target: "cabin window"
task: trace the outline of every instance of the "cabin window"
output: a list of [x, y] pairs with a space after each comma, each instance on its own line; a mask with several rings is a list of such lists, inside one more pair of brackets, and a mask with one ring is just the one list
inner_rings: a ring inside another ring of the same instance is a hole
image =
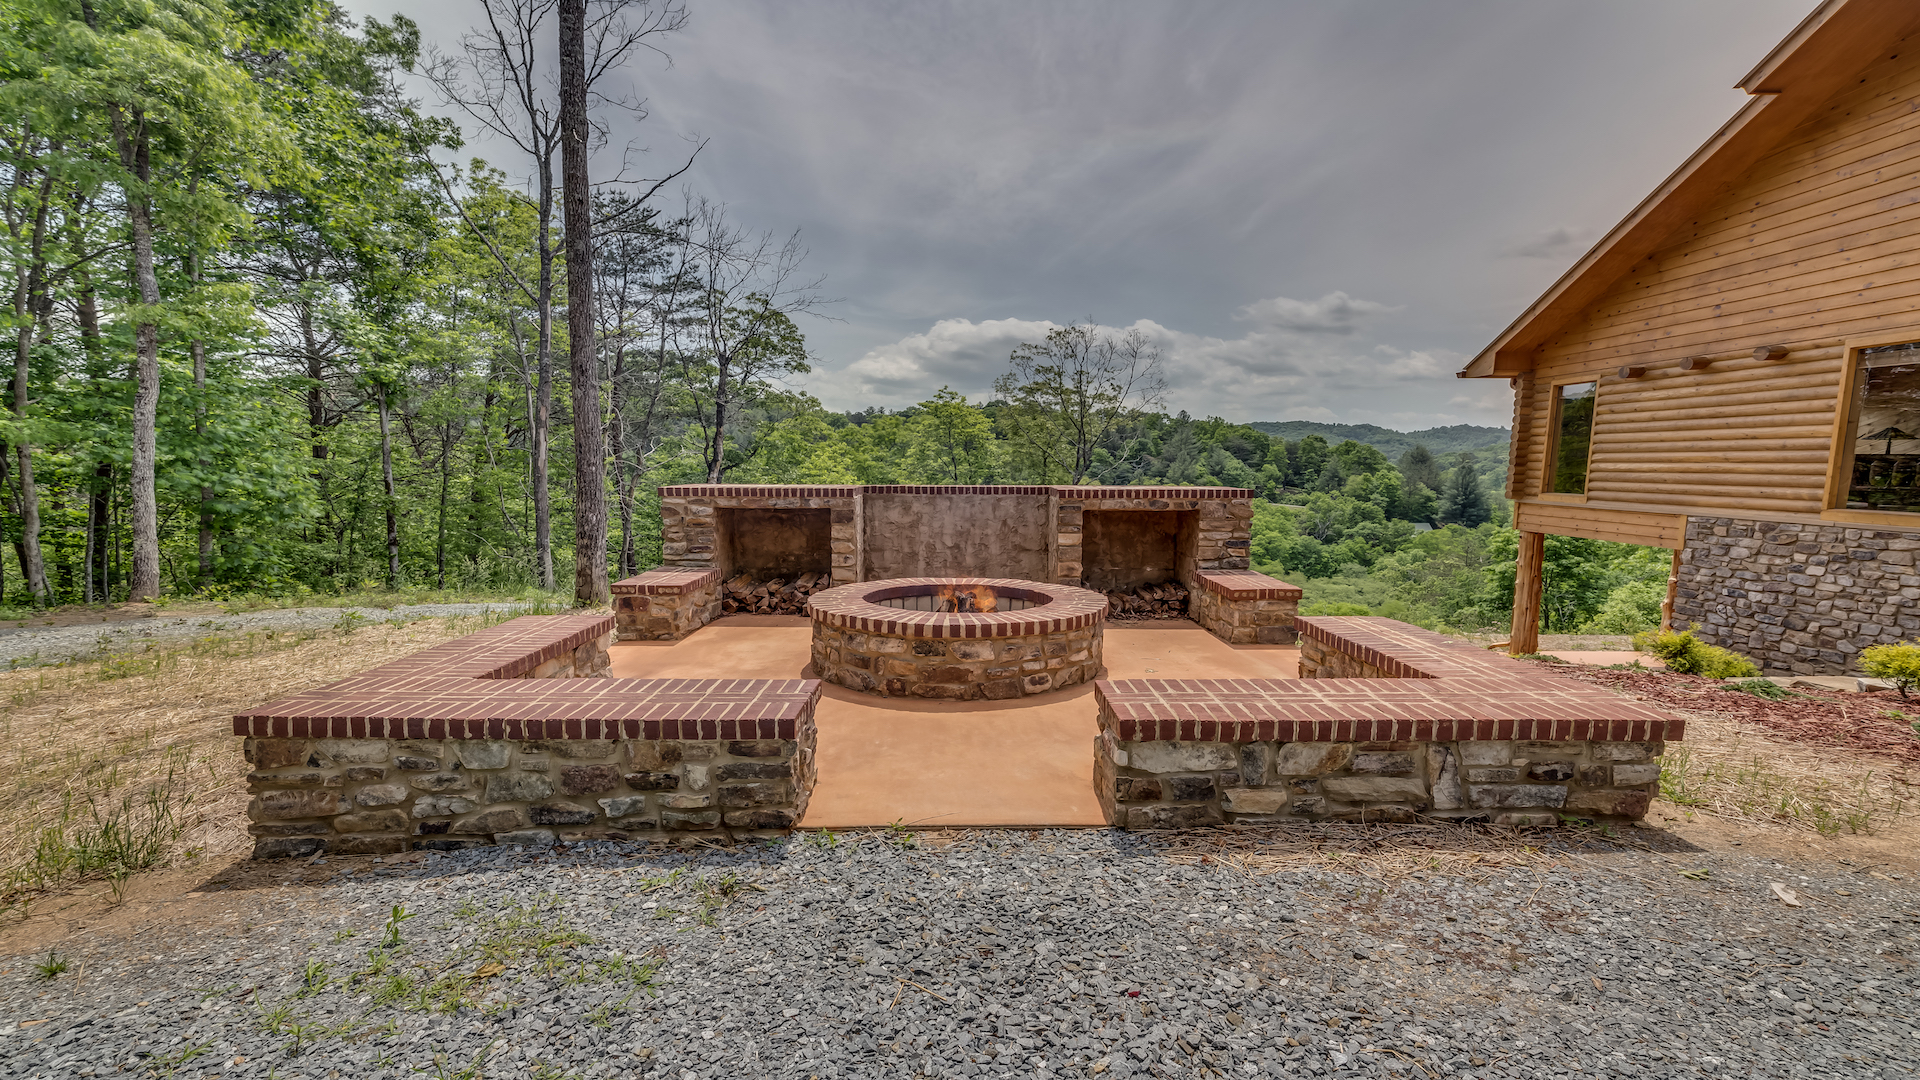
[[1552, 468], [1547, 489], [1550, 493], [1585, 494], [1586, 488], [1597, 385], [1594, 381], [1555, 386], [1552, 427], [1553, 447], [1550, 457]]
[[1845, 504], [1846, 508], [1920, 513], [1920, 341], [1861, 350], [1851, 404], [1853, 435], [1850, 446], [1852, 460]]

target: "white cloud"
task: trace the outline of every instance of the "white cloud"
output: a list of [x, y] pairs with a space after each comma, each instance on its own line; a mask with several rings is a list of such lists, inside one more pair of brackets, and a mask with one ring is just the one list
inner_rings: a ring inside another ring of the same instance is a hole
[[1271, 329], [1308, 333], [1351, 334], [1366, 316], [1395, 311], [1394, 307], [1371, 301], [1353, 298], [1341, 291], [1333, 291], [1315, 300], [1303, 301], [1285, 297], [1276, 297], [1245, 306], [1235, 313], [1237, 319], [1253, 321]]
[[[1393, 309], [1387, 305], [1334, 291], [1313, 302], [1274, 298], [1240, 309], [1264, 314], [1245, 335], [1230, 338], [1187, 332], [1145, 318], [1111, 332], [1139, 331], [1160, 348], [1167, 385], [1166, 408], [1239, 420], [1309, 419], [1419, 427], [1457, 423], [1504, 424], [1508, 406], [1506, 383], [1455, 385], [1452, 374], [1466, 359], [1459, 353], [1439, 348], [1409, 349], [1385, 343], [1357, 348], [1350, 331], [1329, 330], [1343, 323], [1354, 329], [1367, 316]], [[898, 408], [926, 398], [944, 384], [981, 401], [991, 396], [993, 379], [1007, 370], [1009, 354], [1022, 342], [1039, 342], [1056, 323], [1011, 318], [995, 320], [942, 319], [926, 330], [874, 348], [838, 370], [818, 369], [808, 388], [833, 407], [848, 408], [877, 404]]]

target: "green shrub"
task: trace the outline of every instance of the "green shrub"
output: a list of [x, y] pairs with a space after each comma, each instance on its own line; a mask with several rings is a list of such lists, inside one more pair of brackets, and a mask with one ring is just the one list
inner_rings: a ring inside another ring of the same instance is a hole
[[1634, 649], [1649, 653], [1663, 660], [1670, 671], [1707, 676], [1713, 678], [1750, 678], [1760, 675], [1759, 669], [1748, 659], [1734, 652], [1700, 641], [1690, 629], [1682, 632], [1667, 631], [1636, 634], [1633, 639]]
[[1920, 683], [1920, 643], [1903, 643], [1870, 646], [1860, 654], [1860, 664], [1863, 671], [1873, 677], [1893, 682], [1904, 699], [1913, 686]]
[[1593, 617], [1577, 629], [1579, 633], [1589, 634], [1638, 633], [1655, 629], [1660, 621], [1661, 609], [1666, 597], [1666, 584], [1664, 580], [1629, 581], [1614, 589]]
[[1298, 612], [1305, 616], [1366, 616], [1372, 614], [1372, 610], [1365, 605], [1345, 602], [1319, 601], [1306, 604]]

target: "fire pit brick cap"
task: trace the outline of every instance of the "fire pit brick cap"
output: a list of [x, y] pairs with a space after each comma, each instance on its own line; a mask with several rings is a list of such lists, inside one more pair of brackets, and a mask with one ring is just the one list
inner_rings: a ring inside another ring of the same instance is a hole
[[719, 573], [717, 568], [700, 569], [696, 568], [682, 569], [658, 568], [612, 583], [611, 590], [612, 595], [683, 595], [718, 579]]
[[[860, 582], [816, 593], [808, 601], [809, 614], [817, 624], [851, 631], [899, 637], [941, 639], [1021, 637], [1073, 631], [1103, 623], [1109, 602], [1103, 594], [1070, 586], [1020, 580], [965, 577], [927, 577]], [[1046, 604], [1013, 612], [969, 613], [944, 613], [893, 608], [869, 601], [867, 597], [880, 592], [920, 586], [936, 587], [973, 584], [1042, 594], [1052, 597]]]

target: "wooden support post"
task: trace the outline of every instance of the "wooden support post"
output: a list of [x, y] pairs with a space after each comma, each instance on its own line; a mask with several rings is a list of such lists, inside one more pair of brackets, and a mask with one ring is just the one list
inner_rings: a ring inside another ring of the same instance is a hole
[[1508, 652], [1512, 655], [1532, 654], [1538, 651], [1538, 635], [1542, 594], [1545, 533], [1520, 531], [1512, 625]]
[[1674, 549], [1672, 556], [1672, 560], [1665, 598], [1661, 608], [1661, 617], [1660, 630], [1671, 631], [1673, 610], [1677, 592], [1678, 576], [1681, 560], [1681, 549]]

